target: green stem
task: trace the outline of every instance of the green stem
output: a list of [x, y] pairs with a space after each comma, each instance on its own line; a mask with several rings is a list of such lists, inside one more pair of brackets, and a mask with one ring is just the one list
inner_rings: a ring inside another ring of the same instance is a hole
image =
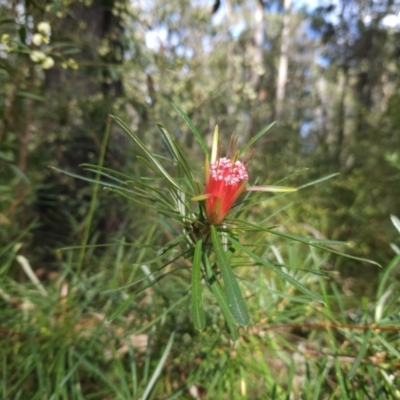
[[[88, 214], [86, 219], [85, 228], [82, 239], [78, 261], [77, 266], [77, 274], [79, 277], [81, 270], [86, 251], [86, 248], [89, 237], [91, 225], [94, 213], [96, 207], [98, 190], [100, 177], [100, 167], [95, 177], [96, 183], [93, 185], [92, 196]], [[112, 120], [110, 116], [108, 116], [107, 120], [99, 157], [98, 164], [99, 167], [103, 166], [107, 145], [109, 137]]]

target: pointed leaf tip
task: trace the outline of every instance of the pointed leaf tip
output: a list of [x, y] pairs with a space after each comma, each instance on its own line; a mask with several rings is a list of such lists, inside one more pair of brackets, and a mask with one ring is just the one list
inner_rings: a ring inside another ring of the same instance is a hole
[[215, 163], [217, 158], [218, 149], [219, 133], [219, 129], [217, 124], [215, 127], [213, 138], [212, 148], [211, 159], [211, 163]]
[[273, 192], [294, 192], [298, 190], [296, 188], [279, 186], [251, 186], [246, 189], [246, 191], [254, 191]]

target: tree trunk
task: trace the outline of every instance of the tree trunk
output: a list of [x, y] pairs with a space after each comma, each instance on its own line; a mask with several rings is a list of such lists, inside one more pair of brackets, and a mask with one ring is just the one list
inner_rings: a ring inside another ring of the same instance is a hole
[[253, 66], [251, 80], [254, 89], [257, 91], [257, 87], [263, 70], [263, 56], [264, 34], [264, 6], [262, 1], [258, 0], [256, 3], [255, 24], [254, 39], [254, 43]]
[[285, 92], [287, 80], [288, 70], [288, 51], [289, 45], [290, 23], [291, 0], [284, 0], [284, 10], [282, 30], [281, 37], [280, 56], [279, 60], [276, 93], [276, 101], [275, 118], [279, 123], [282, 117], [284, 101], [285, 97]]
[[346, 94], [348, 83], [348, 73], [347, 68], [344, 68], [343, 74], [341, 74], [338, 81], [339, 89], [339, 98], [337, 118], [336, 142], [335, 142], [333, 158], [333, 167], [340, 170], [341, 164], [341, 156], [343, 145], [345, 133], [345, 120], [346, 98]]
[[232, 5], [230, 0], [225, 0], [224, 4], [225, 6], [225, 35], [227, 55], [227, 76], [230, 81], [233, 77], [233, 67], [232, 63], [233, 57], [233, 42], [230, 34], [230, 30], [232, 23]]

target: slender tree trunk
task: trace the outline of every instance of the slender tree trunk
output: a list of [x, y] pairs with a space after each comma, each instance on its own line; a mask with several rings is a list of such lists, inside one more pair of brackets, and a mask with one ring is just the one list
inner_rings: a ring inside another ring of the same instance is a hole
[[232, 7], [231, 0], [225, 0], [224, 5], [225, 3], [225, 34], [227, 57], [227, 76], [229, 80], [232, 79], [233, 75], [233, 68], [232, 64], [233, 54], [233, 42], [231, 39], [230, 30], [232, 23]]
[[348, 82], [348, 73], [346, 67], [338, 80], [339, 90], [339, 101], [338, 108], [337, 121], [336, 142], [334, 148], [333, 160], [333, 164], [334, 168], [340, 168], [341, 164], [340, 156], [341, 156], [344, 139], [345, 133], [345, 111], [346, 93]]
[[256, 91], [258, 85], [263, 68], [263, 56], [264, 34], [264, 6], [262, 1], [256, 1], [255, 25], [254, 38], [254, 43], [253, 66], [251, 80], [253, 86]]
[[288, 70], [288, 51], [289, 45], [290, 23], [291, 0], [284, 0], [284, 8], [283, 23], [281, 37], [280, 55], [278, 69], [278, 74], [276, 90], [276, 102], [275, 117], [277, 121], [280, 121], [282, 117], [283, 107], [285, 96], [285, 92], [287, 80]]

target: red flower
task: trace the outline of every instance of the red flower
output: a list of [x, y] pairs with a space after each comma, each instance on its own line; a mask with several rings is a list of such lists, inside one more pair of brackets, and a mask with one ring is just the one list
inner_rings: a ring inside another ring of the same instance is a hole
[[206, 213], [208, 222], [213, 225], [218, 225], [222, 223], [239, 195], [245, 191], [248, 179], [246, 167], [241, 161], [235, 161], [225, 157], [217, 160], [209, 165], [209, 170], [206, 176]]
[[[237, 159], [240, 153], [232, 151], [234, 155], [232, 160], [226, 157], [219, 158], [218, 153], [218, 129], [217, 125], [214, 132], [210, 164], [208, 155], [206, 155], [205, 175], [206, 185], [206, 190], [204, 194], [198, 195], [191, 199], [197, 201], [205, 200], [205, 209], [208, 222], [213, 225], [219, 225], [223, 222], [239, 195], [247, 191], [280, 192], [290, 192], [297, 189], [287, 187], [273, 186], [247, 186], [248, 176], [246, 165]], [[231, 142], [235, 148], [236, 141]]]

